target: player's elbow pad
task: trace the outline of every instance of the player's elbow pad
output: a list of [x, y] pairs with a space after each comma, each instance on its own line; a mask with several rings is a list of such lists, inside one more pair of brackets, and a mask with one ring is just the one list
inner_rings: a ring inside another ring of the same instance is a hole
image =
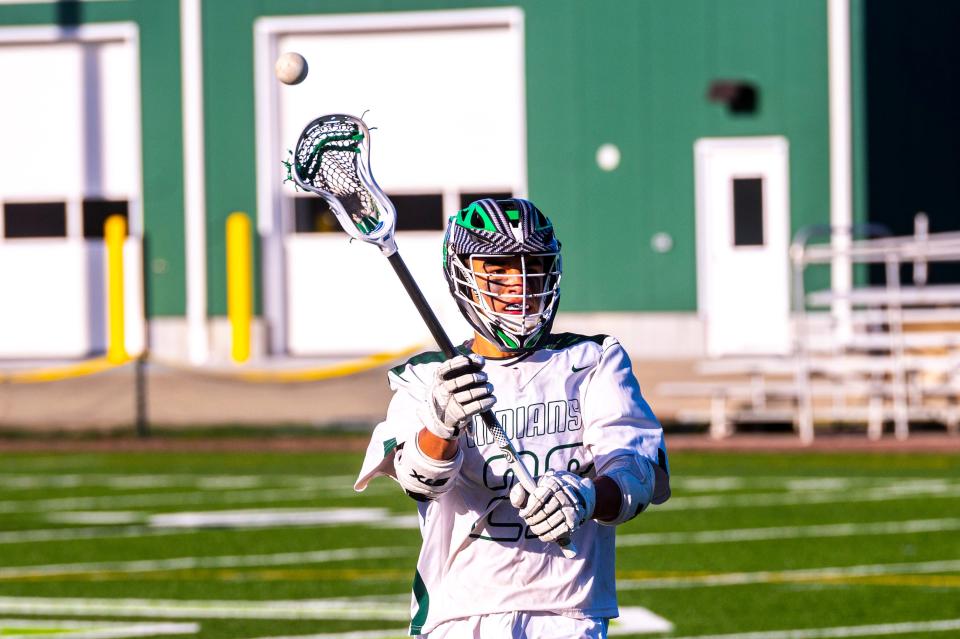
[[429, 457], [420, 450], [416, 437], [397, 449], [394, 464], [397, 479], [408, 495], [418, 501], [429, 501], [435, 499], [450, 489], [463, 461], [463, 453], [460, 449], [451, 460], [436, 460]]
[[615, 526], [634, 518], [648, 506], [653, 496], [655, 484], [654, 473], [650, 462], [642, 456], [630, 455], [617, 456], [610, 461], [600, 470], [599, 475], [608, 477], [618, 485], [621, 495], [621, 502], [619, 511], [616, 517], [610, 520], [596, 520], [602, 525]]

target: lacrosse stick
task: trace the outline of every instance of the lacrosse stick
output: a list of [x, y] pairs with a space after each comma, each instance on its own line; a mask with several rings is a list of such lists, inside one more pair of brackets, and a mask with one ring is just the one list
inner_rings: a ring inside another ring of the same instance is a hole
[[[434, 339], [448, 359], [457, 355], [456, 350], [399, 254], [395, 240], [396, 209], [376, 183], [370, 168], [370, 137], [368, 128], [360, 118], [342, 114], [320, 116], [309, 123], [302, 132], [293, 153], [292, 165], [287, 163], [289, 175], [299, 187], [323, 197], [343, 228], [351, 237], [376, 245], [389, 261]], [[481, 413], [482, 420], [517, 478], [530, 495], [535, 490], [536, 484], [491, 409]], [[565, 556], [573, 558], [577, 551], [568, 536], [557, 540]]]

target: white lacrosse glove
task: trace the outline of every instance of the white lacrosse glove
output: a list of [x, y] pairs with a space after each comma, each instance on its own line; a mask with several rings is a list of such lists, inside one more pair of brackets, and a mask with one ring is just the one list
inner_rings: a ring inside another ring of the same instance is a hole
[[487, 382], [487, 375], [482, 371], [485, 361], [483, 357], [477, 354], [472, 353], [468, 355], [459, 355], [443, 363], [435, 372], [433, 381], [428, 387], [425, 401], [418, 409], [417, 414], [423, 426], [436, 436], [446, 440], [456, 439], [462, 430], [474, 416], [492, 407], [495, 403], [492, 385]]
[[568, 471], [559, 471], [549, 470], [538, 479], [536, 488], [530, 496], [518, 481], [510, 491], [510, 504], [519, 509], [519, 513], [534, 534], [541, 540], [547, 542], [554, 541], [573, 532], [583, 525], [593, 514], [596, 503], [596, 492], [592, 480]]

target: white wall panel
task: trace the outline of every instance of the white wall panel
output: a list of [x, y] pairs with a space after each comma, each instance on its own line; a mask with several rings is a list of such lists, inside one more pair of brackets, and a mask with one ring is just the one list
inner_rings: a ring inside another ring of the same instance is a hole
[[82, 239], [81, 211], [84, 197], [128, 201], [130, 236], [125, 243], [126, 347], [131, 354], [141, 351], [145, 342], [140, 225], [141, 162], [138, 35], [134, 24], [85, 25], [71, 32], [68, 42], [62, 29], [48, 26], [0, 28], [0, 73], [3, 89], [0, 123], [0, 207], [6, 202], [64, 202], [67, 210], [67, 238], [5, 239], [0, 232], [0, 358], [81, 357], [104, 350], [106, 343], [103, 241]]
[[[100, 241], [37, 239], [0, 243], [0, 358], [65, 358], [82, 357], [106, 348], [106, 309], [104, 247]], [[125, 343], [128, 353], [134, 354], [143, 350], [145, 339], [142, 280], [142, 249], [138, 238], [127, 238], [124, 251]]]
[[[526, 195], [526, 131], [522, 11], [511, 8], [452, 11], [410, 12], [259, 19], [257, 24], [258, 150], [259, 228], [265, 235], [265, 318], [277, 327], [270, 333], [284, 338], [272, 346], [299, 355], [363, 354], [399, 349], [432, 340], [386, 260], [373, 247], [347, 242], [343, 234], [290, 234], [271, 244], [270, 236], [288, 234], [291, 225], [284, 201], [293, 195], [290, 185], [281, 185], [280, 150], [293, 148], [305, 124], [323, 114], [339, 112], [361, 115], [372, 129], [372, 168], [378, 183], [390, 194], [435, 194], [443, 197], [445, 216], [456, 211], [460, 194], [495, 191]], [[441, 270], [442, 232], [403, 232], [398, 235], [399, 250], [453, 339], [461, 341], [472, 334], [450, 297]], [[302, 85], [285, 86], [272, 77], [273, 57], [283, 51], [298, 51], [306, 57], [311, 70]]]
[[0, 122], [0, 199], [28, 198], [33, 200], [51, 196], [61, 200], [67, 196], [80, 194], [82, 187], [83, 129], [81, 92], [82, 74], [82, 57], [79, 44], [48, 44], [0, 46], [0, 76], [3, 80], [3, 115]]
[[[329, 234], [288, 235], [286, 251], [288, 261], [289, 323], [287, 327], [290, 353], [297, 355], [357, 355], [399, 350], [420, 344], [432, 344], [432, 338], [388, 262], [375, 247], [358, 242], [348, 243], [345, 236]], [[400, 237], [401, 254], [441, 322], [456, 344], [471, 336], [472, 332], [457, 310], [442, 274], [441, 261], [442, 234], [434, 232], [409, 232]]]
[[385, 190], [438, 192], [444, 187], [498, 186], [520, 191], [525, 174], [523, 98], [516, 90], [522, 86], [522, 60], [518, 60], [519, 33], [505, 27], [430, 31], [290, 35], [279, 38], [279, 51], [300, 51], [308, 61], [311, 73], [302, 85], [281, 88], [280, 97], [282, 142], [292, 148], [306, 122], [326, 113], [366, 114], [365, 121], [376, 129], [373, 134], [374, 174]]
[[116, 41], [17, 43], [0, 46], [0, 76], [3, 80], [3, 114], [0, 125], [0, 199], [63, 199], [82, 196], [132, 197], [140, 192], [140, 127], [138, 58], [135, 40]]
[[100, 105], [102, 109], [103, 160], [103, 195], [129, 197], [140, 193], [140, 114], [138, 57], [132, 42], [100, 44], [99, 55], [102, 72]]
[[89, 297], [91, 274], [87, 267], [87, 250], [84, 242], [39, 239], [3, 243], [0, 247], [0, 296], [2, 307], [0, 314], [0, 356], [11, 358], [46, 357], [78, 357], [88, 353], [90, 341], [91, 311]]

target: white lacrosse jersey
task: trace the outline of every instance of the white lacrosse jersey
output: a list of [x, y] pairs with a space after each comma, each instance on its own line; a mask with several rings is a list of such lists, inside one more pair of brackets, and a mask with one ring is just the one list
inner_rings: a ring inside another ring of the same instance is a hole
[[[574, 617], [614, 617], [618, 615], [615, 585], [615, 528], [589, 520], [571, 536], [579, 552], [575, 558], [565, 558], [556, 543], [544, 543], [531, 534], [507, 497], [514, 480], [503, 456], [478, 415], [460, 438], [464, 463], [450, 490], [433, 501], [417, 502], [423, 541], [413, 585], [411, 634], [427, 634], [439, 623], [463, 617], [511, 611], [542, 611]], [[566, 333], [551, 335], [539, 350], [504, 359], [487, 359], [485, 368], [496, 397], [495, 413], [531, 474], [536, 477], [549, 469], [570, 471], [592, 478], [617, 456], [636, 455], [650, 461], [656, 480], [653, 503], [661, 503], [669, 497], [669, 471], [662, 428], [642, 395], [626, 352], [615, 338], [601, 335], [590, 337]], [[422, 354], [391, 370], [387, 378], [395, 391], [385, 420], [375, 428], [355, 489], [360, 491], [377, 475], [395, 476], [393, 460], [397, 446], [413, 443], [422, 426], [415, 414], [444, 355], [436, 352]]]

